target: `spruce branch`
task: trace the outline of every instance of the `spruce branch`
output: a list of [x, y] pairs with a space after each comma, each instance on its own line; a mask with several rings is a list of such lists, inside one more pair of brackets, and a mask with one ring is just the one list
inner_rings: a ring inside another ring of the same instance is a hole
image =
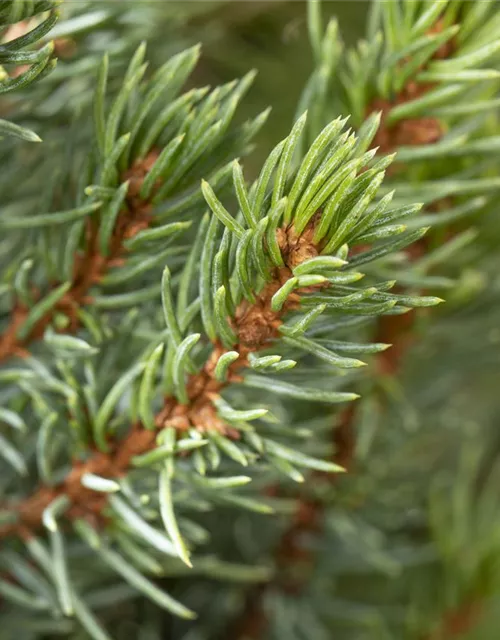
[[[454, 4], [449, 2], [417, 3], [396, 2], [386, 7], [380, 2], [370, 13], [370, 23], [365, 40], [341, 55], [343, 47], [338, 36], [335, 20], [326, 27], [319, 44], [317, 33], [312, 47], [322, 52], [310, 84], [304, 92], [300, 108], [311, 106], [315, 113], [309, 135], [313, 136], [331, 117], [331, 113], [351, 113], [353, 123], [365, 144], [379, 146], [379, 153], [398, 153], [391, 188], [405, 185], [404, 190], [410, 200], [431, 204], [455, 194], [459, 200], [472, 193], [474, 174], [485, 169], [480, 163], [465, 177], [463, 185], [453, 184], [454, 175], [459, 175], [468, 158], [484, 157], [486, 162], [494, 152], [496, 136], [481, 128], [484, 122], [475, 116], [493, 111], [498, 84], [497, 72], [484, 74], [486, 64], [494, 65], [498, 55], [498, 32], [491, 6], [475, 7], [466, 2]], [[321, 10], [319, 2], [311, 1], [310, 8], [315, 24], [321, 24]], [[374, 122], [367, 115], [381, 113], [382, 123], [375, 137], [373, 133]], [[445, 220], [447, 207], [443, 207], [432, 223], [438, 225]], [[455, 158], [444, 173], [444, 158]], [[468, 109], [455, 106], [457, 102], [473, 105]], [[410, 183], [405, 179], [408, 175], [416, 177]], [[437, 70], [451, 70], [448, 75]]]
[[[137, 200], [137, 184], [153, 165], [158, 153], [153, 150], [144, 161], [133, 167], [125, 177], [125, 189], [121, 189], [120, 199], [123, 203], [123, 209], [117, 214], [107, 250], [107, 255], [103, 256], [99, 246], [99, 229], [94, 220], [86, 218], [85, 233], [86, 245], [85, 250], [75, 261], [71, 282], [54, 301], [54, 305], [45, 304], [50, 298], [50, 293], [43, 299], [40, 295], [32, 297], [34, 305], [30, 308], [19, 302], [13, 308], [10, 324], [4, 331], [0, 339], [0, 360], [6, 360], [14, 356], [24, 357], [29, 354], [29, 346], [33, 341], [41, 339], [57, 314], [63, 314], [67, 319], [67, 325], [60, 333], [76, 333], [81, 324], [78, 313], [81, 307], [90, 302], [88, 295], [91, 288], [100, 282], [110, 269], [123, 261], [124, 242], [151, 226], [150, 203]], [[84, 209], [83, 214], [92, 214], [102, 204], [99, 202]], [[129, 180], [133, 180], [133, 187], [128, 195]], [[39, 215], [31, 223], [36, 225], [40, 220]], [[49, 218], [52, 223], [56, 214], [51, 214]]]
[[[176, 202], [180, 214], [196, 202], [200, 189], [192, 190], [182, 179], [188, 169], [195, 176], [201, 153], [220, 146], [238, 103], [251, 82], [253, 75], [211, 93], [203, 100], [207, 90], [192, 90], [174, 99], [198, 59], [199, 48], [195, 47], [172, 58], [139, 88], [145, 100], [137, 108], [132, 130], [121, 133], [120, 128], [131, 127], [125, 118], [125, 109], [145, 71], [144, 59], [145, 47], [141, 45], [129, 65], [125, 84], [106, 116], [105, 111], [105, 95], [109, 63], [105, 56], [100, 68], [94, 111], [95, 129], [101, 157], [91, 171], [99, 182], [86, 187], [87, 203], [67, 211], [12, 218], [4, 216], [0, 222], [0, 228], [13, 233], [26, 229], [46, 229], [59, 224], [71, 237], [64, 256], [56, 256], [55, 260], [63, 263], [66, 281], [52, 282], [46, 291], [34, 290], [32, 285], [24, 282], [22, 291], [14, 289], [15, 300], [10, 319], [0, 338], [0, 361], [28, 355], [31, 343], [41, 339], [51, 326], [59, 333], [74, 334], [82, 325], [82, 312], [85, 307], [96, 302], [96, 287], [103, 288], [131, 280], [156, 264], [151, 259], [139, 268], [129, 262], [160, 243], [166, 244], [190, 226], [190, 221], [164, 222], [171, 214], [170, 209], [157, 214], [158, 206], [169, 204], [178, 194], [187, 195]], [[163, 132], [176, 123], [182, 133], [174, 130], [170, 140], [162, 141]], [[205, 161], [203, 169], [213, 170], [217, 180], [217, 163], [224, 159], [215, 159], [211, 168]], [[159, 111], [159, 100], [168, 93], [170, 101]], [[250, 131], [239, 142], [242, 149], [248, 143]], [[131, 304], [134, 299], [130, 294], [123, 302]], [[130, 267], [119, 274], [111, 269]], [[106, 307], [106, 299], [101, 297], [98, 305]], [[166, 143], [162, 151], [158, 146], [159, 140]], [[205, 138], [199, 136], [205, 128]]]
[[[405, 280], [417, 290], [439, 284], [439, 278], [424, 277], [435, 265], [432, 256], [447, 252], [447, 248], [439, 249], [444, 239], [451, 255], [461, 243], [460, 231], [471, 217], [486, 211], [490, 200], [489, 194], [478, 200], [468, 188], [469, 178], [489, 165], [489, 153], [494, 153], [495, 136], [481, 133], [481, 123], [474, 114], [493, 110], [498, 86], [493, 74], [483, 74], [485, 65], [494, 63], [498, 55], [500, 35], [490, 7], [448, 2], [375, 4], [371, 11], [366, 39], [343, 55], [334, 19], [323, 32], [320, 2], [310, 0], [309, 11], [311, 41], [317, 67], [301, 101], [301, 106], [310, 104], [315, 114], [312, 125], [326, 121], [332, 105], [335, 111], [351, 113], [363, 148], [375, 147], [380, 156], [397, 152], [387, 184], [395, 188], [397, 195], [424, 202], [429, 212], [423, 219], [431, 228], [430, 233], [406, 250], [407, 259], [397, 277], [403, 284]], [[400, 359], [398, 341], [406, 342], [413, 324], [408, 316], [380, 318], [378, 340], [396, 345], [379, 359], [386, 373], [396, 373]], [[475, 104], [472, 109], [457, 109], [452, 106], [457, 99]], [[462, 186], [452, 183], [455, 174], [463, 180]], [[454, 71], [454, 77], [440, 72], [445, 69]], [[447, 165], [441, 161], [452, 156], [452, 164]], [[482, 152], [486, 164], [477, 162]], [[462, 238], [465, 243], [470, 234], [466, 231]], [[451, 187], [442, 191], [441, 182]], [[462, 77], [461, 69], [471, 73]], [[327, 94], [331, 98], [330, 107], [326, 101]]]
[[[353, 113], [355, 125], [359, 129], [360, 145], [366, 149], [374, 145], [380, 155], [400, 151], [401, 164], [397, 164], [395, 173], [407, 180], [416, 161], [424, 157], [440, 157], [440, 144], [445, 156], [452, 147], [454, 156], [467, 156], [468, 144], [463, 148], [463, 139], [454, 141], [443, 118], [447, 113], [446, 107], [433, 109], [467, 90], [467, 86], [451, 85], [453, 78], [425, 72], [442, 61], [453, 68], [455, 58], [472, 66], [477, 63], [482, 64], [498, 50], [498, 34], [484, 29], [491, 41], [483, 48], [484, 42], [478, 44], [476, 53], [463, 54], [460, 50], [466, 40], [460, 33], [460, 20], [467, 11], [464, 7], [446, 9], [446, 3], [436, 3], [427, 12], [428, 4], [417, 7], [408, 3], [380, 3], [372, 9], [371, 38], [345, 58], [348, 62], [340, 74], [347, 105], [344, 112]], [[332, 20], [323, 37], [319, 4], [313, 0], [309, 5], [309, 28], [317, 69], [305, 90], [300, 108], [309, 105], [315, 115], [311, 121], [313, 134], [317, 131], [317, 123], [326, 120], [325, 77], [332, 75], [336, 65], [342, 66], [340, 48], [337, 43], [337, 24]], [[377, 342], [392, 344], [392, 348], [376, 355], [374, 370], [377, 374], [397, 376], [410, 344], [416, 317], [413, 311], [404, 315], [389, 315], [378, 319], [374, 335]], [[323, 501], [311, 504], [306, 497], [299, 499], [298, 511], [274, 552], [283, 573], [294, 563], [301, 565], [303, 553], [288, 555], [284, 563], [279, 563], [285, 549], [294, 549], [294, 543], [306, 530], [319, 536], [322, 529], [320, 522], [327, 506]], [[265, 633], [266, 625], [263, 602], [268, 589], [264, 585], [249, 593], [246, 606], [231, 630], [232, 638], [259, 638]], [[465, 600], [463, 607], [445, 613], [434, 632], [425, 637], [442, 639], [457, 637], [475, 627], [481, 606]], [[430, 209], [437, 212], [424, 218], [431, 224], [442, 225], [455, 220], [453, 211], [463, 209], [465, 215], [478, 210], [467, 204], [456, 207], [456, 200], [448, 195], [447, 200], [426, 196]], [[407, 249], [407, 264], [417, 263], [431, 251], [432, 241], [422, 239]], [[356, 428], [356, 410], [348, 412], [338, 431], [340, 438], [346, 430], [352, 435]], [[468, 81], [477, 82], [479, 91], [486, 74], [479, 72], [470, 74]], [[299, 591], [307, 584], [309, 572], [305, 571], [301, 576]], [[490, 109], [494, 104], [485, 90], [484, 109]], [[413, 40], [406, 41], [402, 23], [412, 32]], [[377, 69], [377, 57], [385, 46], [384, 54]], [[306, 550], [307, 564], [314, 564], [311, 554]], [[283, 590], [277, 579], [270, 587]], [[473, 8], [467, 18], [474, 23]], [[459, 113], [451, 108], [449, 112], [459, 118]], [[401, 21], [396, 33], [396, 15]], [[374, 33], [378, 25], [383, 35]], [[423, 146], [423, 154], [413, 149]], [[418, 190], [413, 190], [414, 197], [418, 198]], [[475, 102], [478, 110], [482, 102]], [[462, 78], [455, 74], [458, 83]]]
[[[305, 467], [325, 474], [344, 470], [337, 462], [316, 458], [265, 432], [266, 408], [250, 404], [239, 408], [230, 404], [233, 388], [266, 388], [278, 407], [280, 396], [332, 404], [354, 400], [358, 395], [341, 390], [345, 370], [358, 369], [364, 362], [334, 352], [306, 335], [313, 322], [317, 333], [330, 333], [331, 317], [405, 312], [413, 305], [436, 305], [440, 299], [399, 296], [388, 293], [394, 283], [375, 283], [346, 291], [342, 282], [357, 283], [361, 277], [348, 263], [349, 247], [361, 233], [373, 230], [387, 212], [396, 219], [407, 210], [388, 210], [389, 198], [380, 206], [373, 203], [387, 163], [362, 171], [374, 154], [362, 152], [343, 130], [346, 121], [339, 119], [322, 131], [296, 167], [292, 160], [307, 118], [299, 118], [288, 137], [271, 153], [254, 185], [248, 190], [237, 165], [233, 171], [234, 188], [242, 211], [232, 216], [207, 182], [202, 182], [202, 193], [213, 214], [202, 219], [192, 251], [178, 280], [176, 300], [171, 272], [166, 266], [160, 287], [166, 331], [153, 341], [139, 359], [111, 387], [98, 407], [83, 404], [87, 431], [79, 444], [86, 453], [75, 458], [61, 482], [41, 486], [32, 495], [4, 507], [10, 518], [0, 529], [2, 538], [19, 537], [30, 540], [48, 526], [55, 545], [65, 522], [116, 571], [121, 564], [108, 543], [117, 541], [120, 520], [130, 523], [148, 544], [191, 565], [189, 547], [172, 502], [171, 482], [186, 482], [195, 489], [204, 487], [211, 499], [264, 513], [272, 512], [268, 505], [250, 497], [212, 490], [220, 485], [205, 476], [208, 464], [217, 469], [221, 455], [244, 467], [260, 460], [289, 470], [292, 478], [301, 478], [295, 467]], [[147, 478], [157, 469], [161, 518], [170, 538], [143, 520], [139, 510], [116, 495], [135, 468]], [[314, 386], [303, 387], [267, 374], [282, 374], [312, 356], [325, 363], [338, 384], [313, 379]], [[140, 574], [122, 571], [123, 577], [160, 604], [177, 614], [192, 615], [178, 604], [163, 599]], [[139, 417], [121, 432], [112, 427], [118, 401], [132, 384], [134, 399], [128, 413]], [[349, 177], [346, 203], [342, 201], [343, 160], [356, 174]], [[210, 463], [203, 454], [208, 444], [220, 452]], [[415, 238], [396, 229], [401, 244]], [[159, 394], [162, 398], [159, 412], [151, 412]], [[390, 251], [392, 240], [383, 238], [380, 245]], [[67, 408], [74, 410], [76, 403], [70, 394]], [[320, 223], [324, 230], [319, 240], [315, 240]], [[65, 566], [59, 552], [58, 565]], [[198, 274], [198, 289], [192, 284]], [[294, 359], [283, 359], [293, 352]]]
[[[420, 80], [420, 72], [424, 72], [431, 65], [434, 60], [444, 60], [449, 59], [453, 56], [456, 45], [454, 41], [456, 30], [453, 26], [443, 33], [445, 28], [443, 19], [438, 19], [428, 30], [424, 37], [428, 41], [432, 54], [415, 70], [418, 74], [415, 79], [408, 79], [400, 90], [393, 94], [390, 98], [374, 97], [367, 109], [368, 115], [372, 112], [381, 113], [381, 125], [373, 141], [374, 146], [378, 148], [381, 153], [392, 153], [401, 147], [433, 144], [439, 141], [445, 134], [445, 127], [438, 117], [421, 116], [404, 118], [400, 115], [404, 113], [404, 106], [415, 101], [426, 102], [426, 95], [434, 90], [438, 90], [439, 85], [434, 84]], [[415, 59], [419, 61], [418, 55], [414, 54], [406, 59], [406, 64], [413, 67]], [[432, 47], [433, 37], [437, 43]], [[401, 83], [396, 79], [396, 86]]]
[[[436, 268], [461, 252], [475, 238], [471, 230], [456, 234], [469, 217], [484, 211], [499, 185], [488, 173], [498, 141], [471, 116], [496, 108], [493, 66], [497, 49], [494, 24], [481, 30], [486, 11], [451, 3], [374, 3], [367, 40], [355, 53], [342, 57], [334, 21], [323, 35], [320, 17], [311, 2], [310, 33], [317, 67], [301, 105], [311, 107], [270, 155], [254, 185], [248, 185], [239, 161], [265, 114], [237, 128], [230, 124], [236, 106], [254, 75], [216, 89], [178, 93], [196, 58], [193, 49], [175, 58], [151, 78], [139, 47], [109, 108], [106, 61], [101, 65], [94, 108], [94, 148], [74, 199], [70, 178], [50, 203], [27, 215], [26, 207], [2, 215], [9, 266], [4, 292], [14, 300], [9, 322], [14, 323], [17, 306], [26, 310], [14, 332], [18, 344], [1, 365], [1, 456], [6, 468], [0, 479], [0, 592], [10, 628], [26, 616], [32, 626], [56, 613], [49, 631], [71, 633], [73, 616], [92, 639], [110, 639], [96, 616], [103, 602], [121, 605], [139, 594], [173, 614], [190, 620], [195, 613], [157, 585], [156, 578], [206, 575], [267, 584], [250, 588], [245, 611], [230, 630], [231, 637], [262, 637], [267, 627], [267, 601], [289, 593], [298, 612], [308, 577], [342, 576], [343, 558], [319, 562], [321, 550], [304, 543], [304, 537], [323, 539], [362, 516], [347, 532], [375, 539], [373, 565], [383, 565], [378, 541], [387, 531], [362, 520], [370, 510], [385, 513], [377, 473], [394, 463], [388, 451], [374, 452], [365, 431], [367, 414], [373, 431], [390, 417], [384, 392], [397, 383], [416, 327], [416, 309], [436, 305], [441, 298], [419, 295], [423, 291], [453, 291], [455, 280], [435, 274]], [[260, 567], [235, 566], [197, 554], [212, 532], [196, 514], [229, 507], [260, 514], [263, 534], [267, 514], [281, 511], [292, 518], [274, 552], [276, 574]], [[457, 596], [434, 626], [418, 622], [417, 637], [447, 640], [473, 629], [483, 611], [483, 593]], [[380, 116], [370, 107], [382, 99], [382, 130], [386, 137], [405, 122], [406, 143], [376, 150]], [[372, 550], [360, 538], [354, 565], [364, 570]], [[21, 238], [30, 232], [38, 250], [18, 255]], [[356, 134], [345, 130], [346, 118], [331, 119], [327, 106], [337, 112], [350, 113]], [[386, 424], [381, 438], [398, 442], [397, 425]], [[453, 520], [445, 509], [429, 539]], [[313, 597], [333, 609], [329, 586]], [[412, 528], [406, 540], [416, 531], [399, 512], [390, 525]], [[471, 525], [460, 549], [471, 548], [477, 532]], [[473, 557], [473, 570], [481, 578], [483, 551]], [[345, 99], [341, 109], [331, 94], [331, 87]], [[421, 217], [413, 201], [424, 201], [427, 211]], [[290, 495], [299, 495], [298, 510], [293, 513]], [[445, 101], [462, 94], [468, 105]], [[400, 151], [396, 170], [391, 166], [393, 150]], [[341, 404], [332, 430], [332, 405]], [[299, 491], [289, 490], [282, 478], [298, 484]], [[445, 558], [453, 567], [461, 550]], [[457, 71], [460, 89], [448, 84]], [[412, 461], [406, 452], [404, 480]], [[225, 197], [232, 176], [232, 200]], [[341, 83], [332, 85], [335, 66]], [[429, 225], [431, 241], [421, 240]], [[30, 333], [46, 321], [38, 336]]]
[[[454, 157], [466, 164], [469, 151], [468, 132], [474, 132], [484, 144], [486, 162], [478, 170], [483, 170], [488, 164], [486, 149], [494, 147], [495, 135], [483, 135], [478, 122], [474, 123], [472, 114], [483, 108], [487, 112], [493, 104], [489, 96], [497, 94], [498, 84], [488, 87], [484, 85], [487, 74], [480, 69], [475, 73], [460, 72], [463, 67], [469, 68], [495, 59], [499, 48], [500, 34], [486, 6], [481, 8], [462, 3], [455, 7], [440, 7], [436, 2], [434, 14], [440, 18], [430, 30], [435, 34], [441, 31], [444, 23], [448, 25], [448, 42], [440, 38], [440, 46], [427, 63], [432, 68], [455, 69], [454, 77], [425, 72], [425, 67], [417, 77], [425, 83], [419, 87], [414, 82], [407, 85], [406, 96], [397, 95], [391, 111], [386, 111], [387, 105], [382, 105], [385, 117], [398, 145], [410, 145], [409, 141], [397, 140], [398, 131], [414, 135], [422, 124], [422, 131], [432, 132], [428, 141], [418, 133], [414, 142], [425, 145], [420, 153], [409, 146], [403, 146], [398, 154], [402, 162], [400, 166], [401, 175], [411, 177], [412, 170], [424, 158]], [[468, 232], [459, 233], [466, 223], [466, 216], [485, 210], [486, 199], [476, 205], [473, 198], [463, 199], [464, 191], [449, 189], [444, 199], [428, 197], [428, 208], [431, 214], [425, 217], [436, 230], [427, 241], [421, 243], [420, 250], [409, 253], [409, 263], [433, 266], [432, 255], [444, 254], [460, 244]], [[458, 637], [473, 630], [481, 619], [484, 606], [481, 596], [466, 594], [461, 604], [444, 612], [434, 625], [434, 630], [424, 637], [444, 639]], [[400, 368], [404, 355], [414, 336], [415, 317], [384, 318], [378, 324], [378, 336], [380, 340], [393, 343], [395, 347], [382, 358], [383, 371], [394, 375]], [[466, 103], [469, 99], [475, 104], [471, 110], [447, 107], [458, 95]], [[395, 150], [387, 136], [377, 141], [382, 147], [388, 145]], [[425, 180], [431, 170], [420, 169], [421, 179]], [[463, 139], [453, 133], [455, 126], [457, 132], [467, 132]], [[461, 80], [471, 82], [475, 89], [460, 84]], [[446, 179], [445, 169], [438, 171], [440, 178]], [[440, 86], [425, 84], [430, 80], [440, 82]], [[406, 104], [396, 104], [402, 97], [406, 97]], [[476, 97], [467, 98], [468, 91]], [[426, 112], [430, 114], [427, 120], [423, 117]], [[414, 90], [416, 96], [408, 98]], [[459, 217], [453, 217], [456, 210]]]

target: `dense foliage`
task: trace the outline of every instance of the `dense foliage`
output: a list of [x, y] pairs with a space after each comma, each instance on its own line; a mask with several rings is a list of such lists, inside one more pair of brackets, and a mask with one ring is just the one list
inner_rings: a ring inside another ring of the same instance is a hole
[[[500, 16], [494, 2], [402, 0], [369, 4], [365, 37], [353, 46], [343, 45], [338, 18], [322, 19], [336, 5], [300, 4], [311, 44], [311, 71], [286, 136], [275, 145], [262, 136], [270, 110], [251, 110], [255, 71], [245, 69], [238, 78], [207, 87], [200, 65], [218, 65], [192, 41], [199, 29], [224, 46], [224, 5], [91, 2], [59, 4], [50, 0], [4, 0], [0, 5], [2, 211], [0, 225], [0, 638], [142, 639], [401, 639], [496, 638], [495, 601], [499, 589], [498, 554], [497, 440], [493, 430], [498, 341], [497, 224], [495, 206], [498, 192]], [[242, 11], [242, 22], [259, 19]]]

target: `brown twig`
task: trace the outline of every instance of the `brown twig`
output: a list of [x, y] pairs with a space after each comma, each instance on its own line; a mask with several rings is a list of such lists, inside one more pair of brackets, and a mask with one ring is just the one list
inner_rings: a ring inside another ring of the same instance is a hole
[[[433, 89], [435, 85], [430, 83], [421, 83], [411, 80], [406, 85], [392, 101], [381, 98], [375, 98], [367, 109], [367, 115], [378, 111], [382, 112], [381, 124], [374, 140], [374, 147], [378, 147], [381, 153], [391, 153], [401, 146], [416, 146], [435, 143], [443, 136], [444, 132], [443, 126], [439, 119], [435, 117], [404, 118], [391, 125], [387, 121], [387, 117], [394, 107], [411, 101], [421, 97], [426, 93]], [[445, 59], [451, 56], [455, 49], [455, 41], [451, 38], [435, 52], [431, 59]], [[429, 35], [442, 32], [443, 26], [442, 21], [438, 20], [434, 26], [428, 31]]]
[[[16, 505], [7, 505], [9, 509], [18, 516], [17, 523], [0, 526], [0, 538], [12, 535], [28, 536], [40, 527], [44, 510], [53, 500], [62, 495], [69, 497], [70, 505], [65, 515], [66, 519], [85, 518], [95, 526], [104, 524], [103, 511], [107, 503], [105, 495], [91, 491], [82, 485], [82, 478], [85, 473], [92, 473], [107, 478], [121, 478], [129, 471], [134, 457], [146, 453], [155, 447], [158, 432], [168, 427], [172, 427], [181, 432], [191, 428], [201, 431], [217, 431], [234, 438], [238, 438], [238, 432], [231, 429], [217, 414], [214, 403], [223, 387], [228, 383], [239, 379], [237, 371], [246, 365], [249, 354], [267, 347], [278, 334], [278, 329], [285, 314], [299, 305], [301, 295], [310, 292], [311, 288], [298, 289], [290, 295], [280, 311], [272, 311], [271, 304], [272, 296], [292, 275], [292, 268], [309, 258], [319, 254], [319, 249], [312, 243], [316, 216], [300, 236], [296, 234], [293, 225], [277, 230], [277, 238], [285, 265], [274, 270], [272, 279], [255, 297], [255, 301], [251, 303], [245, 300], [237, 307], [232, 323], [239, 342], [230, 349], [238, 351], [240, 357], [231, 366], [227, 382], [223, 383], [215, 379], [215, 365], [226, 349], [217, 343], [210, 357], [201, 371], [189, 377], [187, 383], [188, 404], [182, 404], [172, 396], [165, 398], [163, 407], [156, 417], [154, 430], [148, 430], [139, 422], [132, 426], [128, 435], [122, 440], [109, 443], [110, 452], [94, 451], [87, 460], [74, 462], [71, 470], [62, 483], [54, 487], [40, 487], [33, 495]], [[85, 281], [75, 280], [70, 299], [72, 305], [84, 300], [88, 286], [101, 276], [108, 262], [95, 259], [92, 251], [90, 263], [84, 273]], [[119, 238], [123, 238], [130, 229], [129, 224], [123, 223]], [[115, 251], [110, 252], [114, 256], [119, 254], [119, 243], [117, 239]], [[44, 318], [44, 323], [50, 322], [50, 318]]]
[[[0, 363], [14, 356], [24, 357], [28, 354], [30, 344], [43, 336], [46, 329], [52, 322], [56, 314], [61, 313], [67, 318], [67, 327], [57, 330], [62, 333], [75, 333], [80, 325], [78, 314], [79, 309], [90, 302], [89, 293], [91, 287], [99, 283], [110, 268], [123, 263], [126, 252], [124, 246], [125, 240], [133, 237], [140, 231], [149, 227], [152, 221], [150, 213], [151, 205], [138, 197], [139, 191], [145, 176], [151, 168], [158, 156], [158, 150], [152, 150], [145, 159], [137, 163], [125, 174], [124, 179], [130, 181], [126, 202], [116, 221], [107, 256], [102, 255], [99, 249], [98, 238], [98, 226], [95, 219], [87, 218], [85, 251], [75, 255], [71, 289], [36, 324], [27, 336], [22, 339], [18, 337], [18, 333], [29, 314], [29, 308], [17, 300], [11, 313], [10, 322], [0, 337]], [[35, 297], [41, 299], [41, 293], [35, 291]]]

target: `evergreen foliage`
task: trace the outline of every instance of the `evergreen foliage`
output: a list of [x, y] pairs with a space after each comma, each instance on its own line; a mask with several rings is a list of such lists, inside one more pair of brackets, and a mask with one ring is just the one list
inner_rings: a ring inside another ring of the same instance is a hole
[[[192, 86], [201, 47], [186, 45], [161, 3], [84, 3], [59, 7], [50, 0], [9, 0], [0, 6], [2, 28], [0, 93], [10, 92], [1, 126], [4, 168], [0, 250], [0, 638], [155, 639], [170, 637], [177, 639], [311, 638], [447, 640], [471, 632], [490, 638], [487, 609], [498, 592], [496, 463], [470, 424], [431, 413], [460, 382], [454, 377], [453, 350], [443, 362], [419, 361], [425, 378], [407, 372], [415, 333], [432, 345], [434, 305], [450, 300], [439, 321], [475, 336], [477, 319], [496, 303], [495, 290], [480, 286], [496, 263], [491, 251], [498, 234], [493, 215], [500, 182], [496, 172], [500, 39], [500, 15], [492, 2], [398, 0], [371, 4], [365, 40], [345, 51], [335, 18], [324, 27], [318, 1], [308, 3], [308, 21], [314, 66], [288, 135], [272, 149], [252, 180], [245, 160], [269, 114], [267, 110], [245, 121], [239, 114], [256, 72], [213, 88]], [[167, 28], [174, 44], [164, 45]]]

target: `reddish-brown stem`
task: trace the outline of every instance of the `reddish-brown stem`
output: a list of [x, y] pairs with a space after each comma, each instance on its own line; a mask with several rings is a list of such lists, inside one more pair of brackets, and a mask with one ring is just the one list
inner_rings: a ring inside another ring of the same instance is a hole
[[[28, 354], [31, 343], [41, 338], [58, 313], [66, 317], [66, 327], [57, 331], [64, 333], [75, 333], [80, 325], [78, 314], [79, 309], [90, 302], [89, 292], [93, 285], [98, 284], [109, 269], [123, 261], [125, 254], [124, 242], [151, 225], [150, 204], [141, 200], [138, 196], [141, 184], [158, 156], [158, 151], [152, 150], [144, 160], [134, 165], [124, 176], [124, 180], [130, 180], [129, 188], [125, 205], [118, 217], [110, 242], [107, 255], [103, 255], [99, 250], [98, 237], [98, 226], [93, 218], [87, 217], [86, 224], [85, 250], [75, 256], [71, 288], [36, 324], [26, 337], [19, 338], [19, 331], [29, 314], [29, 309], [18, 300], [14, 305], [9, 323], [0, 337], [0, 363], [14, 356], [23, 357]], [[35, 291], [35, 298], [40, 299], [42, 294]], [[54, 288], [59, 283], [53, 283]]]
[[[232, 320], [233, 328], [237, 336], [237, 344], [230, 348], [239, 352], [239, 358], [232, 364], [226, 383], [215, 380], [215, 365], [225, 350], [220, 344], [216, 344], [210, 357], [200, 372], [191, 375], [187, 381], [188, 404], [182, 404], [172, 396], [165, 398], [163, 407], [156, 417], [154, 430], [148, 430], [139, 422], [133, 425], [125, 439], [109, 442], [109, 452], [94, 450], [86, 460], [75, 460], [71, 470], [60, 485], [52, 487], [41, 486], [34, 494], [17, 505], [6, 505], [18, 518], [14, 524], [0, 526], [0, 538], [12, 535], [29, 535], [40, 527], [44, 510], [53, 500], [62, 495], [69, 497], [70, 505], [65, 514], [66, 519], [85, 518], [95, 526], [103, 525], [107, 500], [105, 495], [90, 490], [82, 485], [83, 474], [91, 473], [102, 477], [120, 479], [130, 470], [133, 458], [146, 453], [155, 447], [158, 432], [170, 426], [181, 432], [192, 428], [202, 431], [216, 431], [233, 438], [239, 438], [238, 432], [230, 427], [218, 416], [214, 403], [225, 385], [238, 379], [237, 371], [246, 365], [249, 353], [265, 348], [278, 336], [278, 330], [286, 313], [300, 304], [300, 297], [312, 289], [298, 289], [290, 295], [281, 310], [275, 312], [270, 304], [275, 293], [292, 275], [292, 268], [305, 260], [319, 254], [312, 242], [316, 217], [310, 224], [299, 237], [292, 226], [277, 230], [277, 237], [285, 266], [275, 269], [270, 282], [256, 295], [253, 302], [243, 301], [237, 308]], [[95, 262], [91, 251], [89, 269], [95, 269], [95, 276], [85, 271], [85, 280], [76, 277], [72, 290], [73, 295], [70, 299], [72, 303], [81, 300], [87, 290], [87, 283], [91, 283], [103, 273], [106, 263], [101, 260]], [[130, 226], [125, 224], [118, 238], [123, 238]], [[119, 245], [116, 241], [117, 250], [111, 250], [111, 255], [117, 256]]]
[[[401, 146], [410, 146], [436, 143], [444, 133], [443, 125], [438, 118], [432, 117], [404, 118], [391, 125], [387, 121], [387, 117], [393, 108], [419, 98], [435, 87], [431, 83], [419, 83], [411, 79], [396, 96], [391, 100], [376, 98], [372, 101], [367, 110], [367, 115], [378, 111], [382, 112], [381, 124], [374, 140], [374, 147], [378, 147], [381, 153], [392, 153]], [[441, 46], [431, 59], [446, 59], [455, 51], [455, 41], [451, 39]], [[434, 26], [429, 30], [429, 34], [442, 32], [443, 26], [442, 21], [438, 20]]]

